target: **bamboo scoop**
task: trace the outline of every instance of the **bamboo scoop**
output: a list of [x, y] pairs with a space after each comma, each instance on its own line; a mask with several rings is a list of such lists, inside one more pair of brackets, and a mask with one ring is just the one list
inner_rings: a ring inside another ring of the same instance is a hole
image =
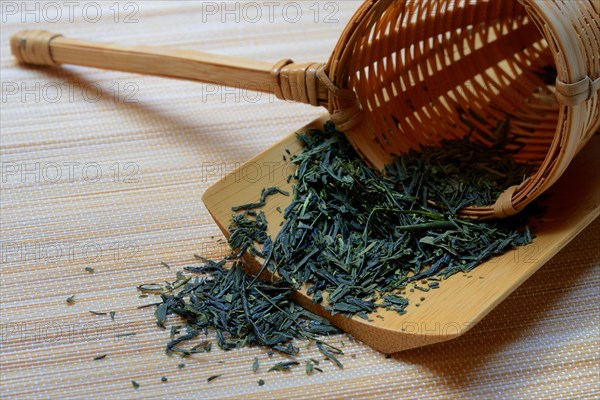
[[[600, 174], [592, 172], [600, 170], [600, 136], [596, 135], [580, 153], [562, 178], [547, 193], [545, 202], [548, 206], [543, 222], [536, 229], [534, 242], [528, 246], [515, 248], [478, 266], [472, 273], [473, 277], [469, 279], [459, 273], [443, 281], [439, 289], [424, 293], [418, 290], [405, 292], [411, 304], [407, 314], [400, 315], [394, 311], [380, 309], [367, 320], [357, 317], [349, 318], [340, 314], [331, 315], [323, 303], [312, 303], [312, 295], [306, 294], [306, 286], [295, 292], [293, 299], [307, 309], [326, 318], [342, 329], [375, 349], [385, 353], [390, 353], [453, 339], [465, 333], [472, 327], [600, 215]], [[229, 237], [228, 228], [231, 222], [232, 206], [255, 202], [262, 188], [273, 186], [292, 192], [292, 182], [286, 181], [291, 171], [288, 163], [282, 161], [282, 155], [302, 153], [301, 144], [294, 132], [290, 134], [207, 189], [202, 199], [206, 207], [225, 236]], [[262, 209], [268, 222], [268, 235], [275, 238], [281, 229], [279, 224], [283, 219], [282, 211], [291, 205], [291, 197], [273, 195]], [[253, 274], [258, 274], [264, 261], [244, 256], [245, 266]], [[321, 129], [328, 116], [326, 115], [298, 131], [304, 131], [309, 128]], [[264, 171], [254, 179], [239, 179], [245, 173], [256, 170], [257, 166], [262, 166]], [[419, 300], [423, 296], [427, 297], [425, 301]]]
[[[11, 36], [11, 50], [19, 62], [42, 65], [71, 64], [193, 80], [228, 86], [240, 86], [273, 93], [279, 98], [326, 107], [333, 121], [363, 157], [380, 170], [395, 154], [424, 145], [436, 145], [442, 140], [470, 135], [474, 139], [492, 146], [499, 125], [510, 119], [510, 136], [518, 139], [520, 150], [514, 158], [534, 164], [538, 169], [520, 184], [508, 188], [493, 205], [482, 207], [469, 206], [461, 210], [462, 215], [480, 219], [502, 218], [516, 213], [547, 189], [559, 178], [576, 154], [600, 126], [600, 110], [597, 93], [600, 88], [600, 73], [596, 54], [600, 54], [600, 33], [598, 9], [591, 0], [560, 2], [485, 0], [458, 2], [451, 0], [425, 0], [419, 1], [367, 0], [361, 5], [344, 31], [327, 63], [296, 64], [287, 58], [274, 64], [188, 51], [84, 42], [44, 31], [23, 31]], [[550, 88], [544, 81], [549, 78], [557, 83]], [[551, 72], [555, 64], [557, 76]]]

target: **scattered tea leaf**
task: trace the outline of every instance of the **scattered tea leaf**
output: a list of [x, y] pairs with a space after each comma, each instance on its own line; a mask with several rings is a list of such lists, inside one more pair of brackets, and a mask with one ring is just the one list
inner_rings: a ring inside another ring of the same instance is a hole
[[272, 366], [268, 371], [268, 372], [275, 371], [284, 371], [289, 370], [293, 367], [299, 365], [299, 362], [295, 361], [286, 361], [282, 362], [279, 362]]
[[126, 337], [128, 337], [136, 335], [136, 332], [125, 332], [127, 333], [115, 334], [115, 338]]
[[141, 291], [142, 293], [157, 294], [161, 294], [165, 289], [164, 285], [158, 284], [153, 283], [151, 284], [143, 284], [137, 287], [137, 289]]
[[191, 353], [207, 353], [211, 351], [212, 347], [212, 343], [208, 341], [204, 341], [192, 347], [190, 350]]
[[168, 307], [167, 303], [161, 303], [163, 304], [159, 304], [155, 311], [155, 314], [158, 326], [165, 328], [165, 324], [167, 316]]
[[210, 382], [222, 376], [222, 374], [216, 374], [218, 375], [213, 375], [208, 378], [207, 377], [207, 382]]
[[308, 359], [305, 363], [305, 371], [307, 375], [309, 375], [313, 372], [314, 368], [314, 364], [310, 361]]
[[340, 350], [328, 344], [323, 342], [317, 341], [316, 343], [317, 347], [322, 354], [328, 359], [338, 366], [338, 368], [343, 369], [343, 364], [336, 358], [334, 354], [338, 354], [339, 355], [344, 353]]

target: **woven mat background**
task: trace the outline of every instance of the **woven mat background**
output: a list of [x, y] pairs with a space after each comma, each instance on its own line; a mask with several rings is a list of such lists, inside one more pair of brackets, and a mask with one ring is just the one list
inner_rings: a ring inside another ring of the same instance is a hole
[[[0, 46], [2, 91], [1, 116], [1, 220], [2, 224], [0, 382], [1, 398], [343, 398], [512, 398], [599, 398], [599, 351], [600, 224], [597, 220], [473, 329], [457, 340], [386, 357], [341, 334], [333, 342], [343, 342], [345, 370], [323, 361], [324, 372], [306, 376], [302, 368], [286, 373], [266, 373], [266, 369], [282, 356], [268, 357], [262, 347], [225, 352], [217, 348], [208, 354], [191, 357], [180, 370], [181, 359], [163, 354], [168, 332], [156, 328], [151, 309], [135, 308], [151, 299], [139, 299], [135, 287], [141, 283], [172, 279], [176, 268], [195, 263], [193, 253], [216, 258], [227, 253], [219, 231], [200, 200], [204, 191], [226, 173], [322, 113], [319, 109], [280, 101], [244, 89], [230, 90], [195, 83], [68, 66], [58, 70], [17, 67], [9, 52], [9, 35], [23, 28], [48, 29], [75, 38], [168, 46], [274, 61], [288, 57], [298, 61], [325, 61], [358, 2], [346, 1], [227, 3], [227, 14], [219, 2], [112, 2], [100, 3], [73, 3], [3, 2]], [[302, 351], [301, 359], [320, 356], [313, 347]], [[115, 317], [90, 315], [89, 310], [117, 312]], [[250, 368], [255, 356], [263, 367], [255, 374]], [[65, 299], [74, 293], [76, 304], [68, 305]], [[206, 378], [214, 374], [224, 375], [208, 384]], [[160, 265], [161, 260], [171, 264], [171, 271]], [[141, 384], [135, 391], [131, 379]], [[92, 359], [106, 353], [104, 360]], [[132, 331], [136, 336], [119, 336]]]

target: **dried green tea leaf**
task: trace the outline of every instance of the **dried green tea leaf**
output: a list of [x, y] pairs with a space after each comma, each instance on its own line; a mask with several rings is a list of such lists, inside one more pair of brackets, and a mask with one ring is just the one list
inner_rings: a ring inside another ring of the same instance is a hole
[[305, 363], [305, 371], [307, 375], [309, 375], [313, 372], [314, 368], [314, 364], [310, 361], [308, 359]]
[[155, 310], [155, 314], [157, 321], [158, 326], [165, 328], [165, 323], [166, 321], [168, 308], [166, 303], [163, 303], [158, 305], [157, 309]]
[[217, 374], [219, 375], [214, 375], [209, 377], [208, 379], [207, 377], [207, 382], [210, 382], [222, 376], [222, 374]]
[[124, 337], [128, 337], [136, 335], [136, 332], [125, 332], [127, 333], [115, 334], [115, 338]]
[[286, 362], [281, 362], [277, 363], [271, 367], [268, 371], [268, 372], [275, 371], [282, 371], [289, 370], [294, 366], [300, 365], [299, 364], [299, 362], [293, 361], [284, 361]]
[[207, 353], [211, 351], [212, 347], [212, 343], [208, 341], [204, 341], [194, 346], [190, 349], [190, 353]]
[[164, 285], [158, 284], [153, 283], [151, 284], [143, 284], [137, 287], [137, 289], [144, 293], [157, 294], [161, 294], [165, 289]]
[[257, 202], [233, 207], [231, 211], [238, 212], [236, 211], [249, 210], [254, 209], [262, 207], [266, 205], [266, 198], [271, 195], [279, 193], [285, 196], [289, 196], [289, 192], [283, 190], [277, 187], [270, 187], [262, 190], [262, 192], [260, 196], [260, 200]]
[[339, 355], [344, 353], [341, 350], [323, 342], [317, 341], [316, 343], [317, 347], [324, 356], [333, 362], [339, 367], [337, 368], [343, 369], [343, 364], [335, 357], [334, 353]]

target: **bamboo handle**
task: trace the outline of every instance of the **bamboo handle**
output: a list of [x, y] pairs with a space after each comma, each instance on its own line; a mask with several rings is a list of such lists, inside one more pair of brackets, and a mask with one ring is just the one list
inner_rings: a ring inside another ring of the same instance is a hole
[[356, 125], [360, 119], [362, 108], [354, 91], [350, 89], [337, 87], [328, 75], [325, 63], [307, 63], [297, 64], [289, 59], [283, 59], [275, 64], [191, 51], [143, 46], [124, 46], [113, 44], [88, 42], [65, 38], [61, 35], [41, 30], [24, 30], [13, 35], [10, 40], [12, 53], [20, 63], [50, 66], [57, 66], [61, 64], [70, 64], [160, 76], [190, 80], [270, 93], [281, 99], [326, 107], [338, 129], [343, 131]]
[[88, 42], [66, 38], [61, 35], [39, 30], [26, 30], [15, 33], [11, 38], [11, 51], [20, 63], [53, 66], [61, 64], [70, 64], [160, 76], [184, 79], [234, 87], [241, 87], [252, 90], [278, 94], [272, 72], [274, 68], [273, 64], [233, 57], [209, 54], [199, 52], [142, 46], [122, 46], [114, 44]]

